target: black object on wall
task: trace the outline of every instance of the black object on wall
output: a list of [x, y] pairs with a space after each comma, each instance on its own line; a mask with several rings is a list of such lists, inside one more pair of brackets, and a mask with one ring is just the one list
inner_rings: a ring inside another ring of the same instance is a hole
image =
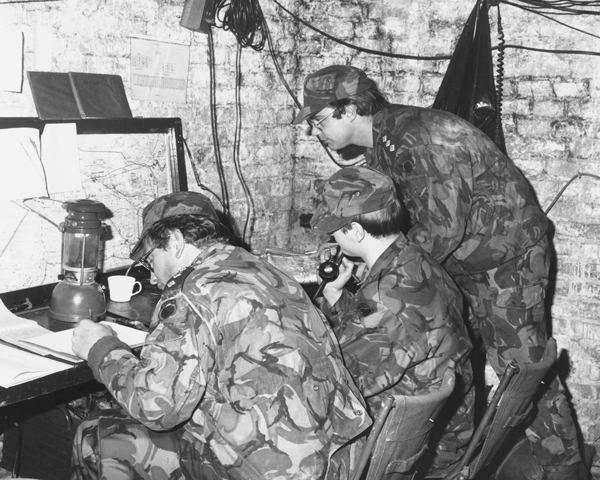
[[186, 0], [183, 9], [180, 22], [180, 25], [190, 30], [202, 32], [200, 33], [208, 34], [211, 26], [214, 22], [214, 5], [213, 0]]
[[432, 108], [451, 112], [468, 121], [488, 135], [506, 155], [506, 149], [496, 90], [494, 79], [491, 46], [489, 20], [489, 2], [478, 0], [468, 19], [462, 32], [435, 100]]

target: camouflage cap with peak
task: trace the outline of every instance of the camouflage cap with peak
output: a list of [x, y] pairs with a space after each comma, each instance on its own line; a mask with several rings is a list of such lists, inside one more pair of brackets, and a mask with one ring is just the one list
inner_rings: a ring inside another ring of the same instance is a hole
[[368, 78], [364, 71], [356, 67], [341, 65], [332, 65], [307, 76], [304, 86], [304, 106], [295, 117], [292, 124], [296, 125], [319, 112], [331, 102], [350, 97], [371, 87], [372, 83]]
[[218, 216], [209, 198], [202, 194], [197, 192], [184, 191], [169, 194], [159, 197], [154, 200], [143, 209], [142, 217], [143, 229], [139, 239], [130, 255], [131, 260], [137, 260], [142, 257], [145, 236], [151, 226], [158, 221], [165, 218], [181, 214], [204, 215], [218, 220]]
[[320, 202], [310, 222], [312, 227], [327, 233], [332, 233], [349, 223], [358, 215], [372, 212], [383, 209], [398, 201], [395, 185], [391, 178], [377, 170], [362, 166], [350, 166], [337, 171], [326, 181], [320, 193]]

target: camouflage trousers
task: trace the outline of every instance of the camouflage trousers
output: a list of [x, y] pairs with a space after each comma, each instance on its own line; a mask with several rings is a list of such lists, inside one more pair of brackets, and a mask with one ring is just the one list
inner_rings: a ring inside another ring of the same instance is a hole
[[[78, 428], [73, 442], [71, 474], [71, 480], [182, 480], [186, 479], [203, 480], [259, 480], [250, 477], [244, 472], [229, 471], [222, 467], [211, 450], [205, 443], [197, 442], [193, 445], [181, 440], [183, 429], [166, 432], [152, 431], [128, 415], [122, 410], [101, 410], [85, 419]], [[366, 439], [361, 436], [334, 453], [330, 461], [326, 476], [323, 480], [348, 480], [364, 447]], [[318, 480], [311, 476], [311, 480]]]
[[178, 453], [180, 431], [164, 432], [156, 432], [149, 429], [120, 410], [102, 410], [82, 422], [75, 435], [72, 454], [71, 480], [123, 480], [127, 479], [146, 480], [178, 480], [184, 478], [181, 471]]
[[[486, 351], [487, 360], [500, 377], [509, 363], [514, 359], [521, 363], [532, 363], [540, 360], [547, 342], [545, 296], [548, 284], [550, 252], [548, 240], [545, 236], [539, 243], [524, 254], [496, 268], [483, 273], [452, 276], [465, 295], [469, 305], [469, 321], [476, 336], [480, 336]], [[535, 415], [526, 432], [539, 465], [568, 465], [578, 462], [580, 458], [576, 426], [561, 380], [555, 374], [534, 409]]]

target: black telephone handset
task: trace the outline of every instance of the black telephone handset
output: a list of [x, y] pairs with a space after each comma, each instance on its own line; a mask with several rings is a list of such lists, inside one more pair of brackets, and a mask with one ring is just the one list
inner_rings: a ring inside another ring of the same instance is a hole
[[324, 281], [322, 281], [313, 297], [313, 301], [321, 294], [324, 287], [327, 283], [333, 281], [338, 277], [339, 273], [339, 265], [341, 265], [344, 255], [340, 249], [332, 261], [331, 259], [320, 264], [318, 271], [320, 278]]

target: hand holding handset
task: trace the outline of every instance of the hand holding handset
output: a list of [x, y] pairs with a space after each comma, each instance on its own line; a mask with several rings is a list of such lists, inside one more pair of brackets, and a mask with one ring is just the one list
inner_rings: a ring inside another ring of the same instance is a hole
[[313, 297], [313, 301], [319, 296], [320, 296], [326, 284], [338, 278], [339, 272], [339, 267], [344, 259], [344, 255], [340, 249], [334, 258], [326, 261], [320, 264], [318, 272], [319, 272], [319, 276], [322, 280], [322, 281]]

